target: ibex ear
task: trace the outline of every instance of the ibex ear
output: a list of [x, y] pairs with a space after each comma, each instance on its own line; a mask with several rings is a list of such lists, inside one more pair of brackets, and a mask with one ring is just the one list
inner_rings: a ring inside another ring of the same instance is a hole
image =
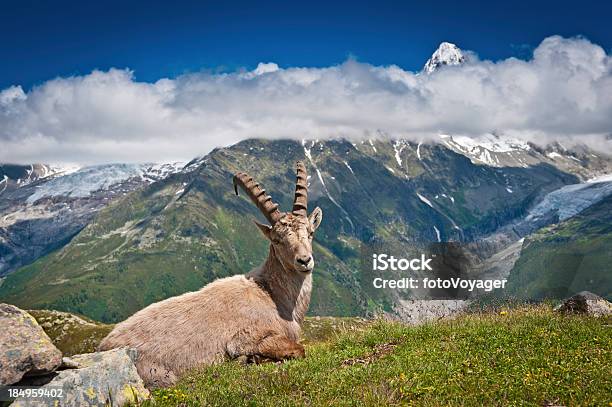
[[321, 222], [322, 218], [322, 210], [318, 207], [316, 207], [309, 216], [309, 220], [313, 228], [313, 231], [317, 229], [319, 226]]
[[258, 228], [259, 228], [266, 238], [270, 240], [270, 234], [272, 230], [272, 226], [267, 225], [263, 224], [260, 223], [255, 220], [254, 221], [255, 223]]

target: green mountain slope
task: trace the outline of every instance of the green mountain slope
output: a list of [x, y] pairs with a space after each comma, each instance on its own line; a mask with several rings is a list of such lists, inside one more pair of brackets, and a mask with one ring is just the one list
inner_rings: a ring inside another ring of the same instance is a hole
[[382, 240], [394, 242], [436, 241], [438, 231], [442, 240], [471, 240], [522, 214], [536, 198], [565, 184], [578, 182], [576, 178], [547, 165], [524, 168], [495, 168], [473, 164], [469, 159], [439, 145], [398, 144], [392, 141], [377, 141], [354, 144], [342, 140], [318, 142], [248, 140], [230, 147], [215, 150], [205, 157], [190, 163], [184, 171], [120, 198], [98, 213], [97, 218], [67, 245], [8, 276], [0, 287], [0, 299], [27, 308], [48, 308], [79, 313], [104, 322], [117, 322], [150, 303], [200, 287], [216, 278], [246, 272], [261, 262], [267, 254], [266, 242], [251, 220], [262, 216], [244, 195], [236, 198], [231, 187], [232, 173], [245, 170], [257, 179], [287, 211], [291, 206], [295, 179], [293, 165], [297, 159], [306, 159], [310, 174], [310, 209], [320, 205], [324, 212], [324, 221], [317, 234], [314, 247], [316, 263], [311, 315], [360, 315], [381, 307], [389, 308], [389, 302], [369, 295], [358, 275], [361, 244]]
[[507, 293], [522, 298], [531, 299], [554, 298], [563, 298], [580, 291], [587, 290], [598, 294], [608, 299], [612, 299], [612, 195], [564, 222], [541, 229], [524, 242], [521, 254], [509, 276]]

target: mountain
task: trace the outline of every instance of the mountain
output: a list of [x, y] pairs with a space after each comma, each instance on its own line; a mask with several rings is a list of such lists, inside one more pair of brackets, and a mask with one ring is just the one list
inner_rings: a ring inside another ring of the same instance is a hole
[[441, 67], [457, 65], [461, 64], [465, 62], [465, 57], [460, 49], [454, 44], [447, 42], [442, 42], [423, 67], [423, 72], [430, 74]]
[[563, 298], [576, 292], [587, 290], [600, 295], [608, 299], [612, 299], [612, 276], [611, 272], [612, 256], [612, 194], [609, 194], [596, 203], [573, 216], [538, 231], [525, 239], [518, 259], [508, 278], [508, 294], [521, 298], [533, 299], [552, 298]]
[[94, 166], [84, 168], [53, 166], [42, 164], [35, 164], [27, 166], [7, 165], [0, 166], [5, 186], [0, 192], [0, 276], [7, 274], [49, 252], [63, 246], [86, 225], [90, 222], [98, 211], [116, 198], [143, 186], [163, 178], [179, 168], [178, 164], [114, 164]]
[[[373, 139], [355, 143], [345, 140], [274, 140], [247, 140], [229, 147], [217, 149], [158, 180], [123, 192], [99, 209], [90, 222], [64, 246], [7, 276], [0, 288], [0, 299], [28, 308], [49, 308], [80, 313], [106, 322], [119, 321], [149, 303], [200, 287], [216, 278], [247, 271], [261, 262], [267, 254], [266, 243], [251, 220], [262, 217], [246, 197], [233, 195], [230, 178], [236, 171], [247, 171], [259, 181], [285, 209], [290, 208], [293, 195], [293, 164], [296, 159], [306, 160], [310, 176], [309, 208], [320, 206], [324, 212], [324, 221], [318, 232], [314, 246], [316, 265], [311, 313], [319, 315], [361, 315], [382, 309], [391, 312], [398, 298], [379, 295], [360, 271], [363, 248], [380, 241], [398, 245], [444, 241], [479, 242], [526, 216], [547, 194], [580, 181], [580, 176], [562, 171], [547, 160], [514, 166], [492, 166], [478, 162], [446, 145], [417, 143], [405, 140]], [[505, 243], [491, 243], [487, 255], [505, 247]], [[46, 197], [34, 202], [38, 204], [54, 198]]]

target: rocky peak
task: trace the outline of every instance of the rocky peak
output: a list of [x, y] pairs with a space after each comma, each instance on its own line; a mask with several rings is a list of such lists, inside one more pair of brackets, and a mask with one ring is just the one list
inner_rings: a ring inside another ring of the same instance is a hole
[[460, 49], [454, 44], [447, 42], [442, 42], [426, 63], [424, 66], [423, 71], [428, 74], [433, 72], [442, 66], [449, 65], [459, 65], [465, 61], [465, 57]]

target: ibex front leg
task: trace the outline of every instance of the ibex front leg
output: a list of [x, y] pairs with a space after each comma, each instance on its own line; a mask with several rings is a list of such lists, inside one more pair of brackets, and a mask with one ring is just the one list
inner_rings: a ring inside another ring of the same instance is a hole
[[272, 335], [266, 337], [259, 342], [254, 353], [253, 361], [258, 363], [267, 359], [274, 361], [278, 361], [301, 358], [305, 357], [305, 350], [303, 346], [297, 342], [290, 339], [283, 335]]
[[279, 361], [291, 359], [302, 358], [305, 356], [305, 351], [302, 345], [283, 334], [272, 332], [268, 333], [256, 339], [245, 341], [236, 341], [233, 346], [228, 347], [228, 352], [231, 357], [237, 357], [241, 355], [247, 356], [247, 361], [252, 362], [259, 363], [267, 361]]

